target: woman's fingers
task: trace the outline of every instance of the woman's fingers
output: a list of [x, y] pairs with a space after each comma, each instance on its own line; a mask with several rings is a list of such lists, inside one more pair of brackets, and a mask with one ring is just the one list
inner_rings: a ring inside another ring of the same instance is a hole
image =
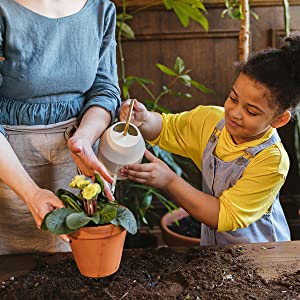
[[59, 235], [59, 239], [60, 238], [65, 241], [65, 242], [70, 243], [70, 240], [69, 235], [63, 234], [65, 235]]

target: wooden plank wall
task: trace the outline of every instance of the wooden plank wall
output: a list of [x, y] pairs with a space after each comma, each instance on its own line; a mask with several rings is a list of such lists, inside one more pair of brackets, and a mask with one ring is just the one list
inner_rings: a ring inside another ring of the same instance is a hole
[[[178, 97], [165, 97], [159, 102], [174, 112], [178, 112], [191, 109], [200, 104], [211, 105], [222, 105], [228, 94], [235, 76], [233, 62], [238, 59], [238, 44], [239, 22], [225, 17], [223, 20], [220, 16], [224, 8], [223, 0], [209, 0], [205, 2], [207, 10], [207, 16], [209, 23], [209, 30], [207, 33], [193, 20], [187, 28], [183, 28], [175, 15], [169, 12], [162, 6], [157, 6], [136, 13], [131, 23], [136, 35], [136, 40], [123, 40], [126, 71], [127, 75], [133, 75], [152, 79], [156, 83], [151, 89], [156, 96], [159, 92], [162, 85], [171, 81], [159, 71], [154, 64], [158, 63], [173, 66], [176, 56], [182, 57], [187, 67], [192, 70], [190, 74], [196, 80], [215, 90], [216, 95], [206, 95], [194, 89], [182, 89], [180, 85], [175, 85], [174, 89], [189, 91], [193, 95], [193, 99], [185, 99]], [[259, 20], [251, 19], [251, 44], [253, 52], [267, 47], [278, 46], [280, 37], [284, 34], [284, 22], [282, 1], [274, 1], [258, 0], [253, 2], [252, 8], [259, 16]], [[289, 179], [286, 184], [283, 191], [287, 193], [300, 193], [299, 177], [297, 173], [296, 163], [292, 163]], [[300, 0], [290, 1], [291, 29], [300, 31]], [[291, 160], [295, 160], [292, 131], [293, 123], [288, 128], [280, 131], [281, 136], [290, 155]], [[129, 2], [128, 12], [133, 12], [147, 4], [151, 4], [154, 0], [130, 0]], [[142, 100], [148, 97], [140, 88], [135, 88], [131, 96]], [[115, 1], [120, 12], [120, 1]]]

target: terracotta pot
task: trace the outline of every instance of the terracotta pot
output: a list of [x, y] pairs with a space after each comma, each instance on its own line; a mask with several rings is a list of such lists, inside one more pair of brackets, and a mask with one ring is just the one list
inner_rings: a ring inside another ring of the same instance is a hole
[[162, 237], [164, 241], [168, 246], [175, 247], [191, 247], [200, 246], [200, 238], [195, 238], [186, 236], [176, 233], [168, 228], [168, 225], [174, 223], [177, 219], [178, 221], [190, 215], [182, 208], [177, 209], [179, 210], [174, 210], [172, 214], [168, 212], [162, 218], [160, 224], [161, 229], [162, 233]]
[[82, 275], [95, 278], [108, 276], [114, 273], [118, 270], [121, 260], [126, 232], [126, 230], [121, 227], [111, 224], [95, 227], [84, 227], [75, 232], [70, 234], [72, 252], [78, 267]]

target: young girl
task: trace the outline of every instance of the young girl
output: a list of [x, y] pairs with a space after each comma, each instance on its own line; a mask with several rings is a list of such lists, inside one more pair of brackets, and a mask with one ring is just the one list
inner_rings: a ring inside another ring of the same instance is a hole
[[[144, 138], [170, 152], [191, 158], [203, 174], [202, 191], [197, 190], [172, 171], [167, 165], [147, 151], [145, 155], [149, 162], [141, 165], [127, 165], [120, 172], [131, 180], [162, 189], [191, 215], [202, 223], [201, 234], [201, 245], [216, 245], [280, 241], [290, 241], [290, 232], [279, 199], [279, 191], [285, 181], [289, 167], [289, 159], [277, 133], [276, 129], [287, 124], [291, 117], [291, 112], [299, 102], [300, 92], [300, 35], [293, 35], [286, 39], [286, 44], [279, 49], [269, 49], [256, 53], [245, 63], [239, 64], [239, 74], [225, 103], [224, 108], [213, 106], [199, 106], [191, 111], [178, 114], [159, 114], [147, 111], [143, 104], [135, 101], [132, 120], [139, 128]], [[129, 101], [125, 101], [121, 107], [120, 118], [126, 119]]]
[[[94, 153], [92, 147], [102, 133], [114, 119], [121, 102], [117, 76], [115, 30], [116, 18], [115, 5], [109, 0], [0, 0], [0, 7], [0, 231], [0, 254], [39, 252], [70, 251], [69, 244], [49, 233], [38, 230], [45, 215], [50, 211], [63, 205], [53, 192], [60, 188], [67, 188], [70, 180], [77, 172], [77, 168], [87, 176], [93, 176], [96, 169], [108, 181], [113, 181]], [[106, 182], [106, 194], [113, 200], [108, 184]]]

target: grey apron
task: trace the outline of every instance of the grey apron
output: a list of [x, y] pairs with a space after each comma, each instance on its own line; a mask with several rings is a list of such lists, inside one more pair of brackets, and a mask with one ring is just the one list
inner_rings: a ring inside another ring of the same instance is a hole
[[[219, 135], [225, 124], [225, 120], [223, 118], [217, 125], [215, 131], [211, 136], [204, 152], [202, 166], [203, 184], [202, 188], [203, 192], [216, 197], [220, 197], [223, 192], [233, 186], [242, 175], [251, 158], [258, 154], [262, 150], [280, 141], [280, 137], [276, 132], [266, 141], [261, 144], [251, 148], [246, 149], [245, 154], [232, 161], [228, 162], [223, 161], [214, 156], [214, 151], [217, 144]], [[281, 206], [279, 200], [279, 193], [275, 198], [269, 213], [264, 214], [261, 218], [247, 227], [234, 231], [222, 232], [218, 232], [203, 224], [201, 226], [201, 245], [222, 245], [229, 244], [252, 243], [280, 241], [290, 241], [290, 231]]]
[[[41, 187], [55, 192], [59, 188], [68, 188], [69, 183], [73, 176], [77, 174], [77, 168], [70, 155], [67, 145], [67, 140], [70, 135], [76, 128], [76, 119], [72, 119], [67, 121], [51, 125], [23, 126], [5, 126], [8, 141], [26, 170], [34, 181]], [[5, 254], [41, 252], [66, 252], [71, 250], [69, 244], [63, 241], [58, 237], [48, 232], [39, 230], [28, 208], [8, 186], [0, 180], [0, 255]]]

